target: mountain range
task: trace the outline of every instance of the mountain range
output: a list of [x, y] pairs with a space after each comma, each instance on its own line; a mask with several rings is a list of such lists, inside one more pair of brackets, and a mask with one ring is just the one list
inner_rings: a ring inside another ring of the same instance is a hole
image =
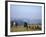
[[24, 22], [27, 22], [27, 24], [41, 24], [42, 20], [40, 19], [13, 19], [15, 20], [11, 20], [17, 22], [19, 26], [20, 25], [24, 25]]

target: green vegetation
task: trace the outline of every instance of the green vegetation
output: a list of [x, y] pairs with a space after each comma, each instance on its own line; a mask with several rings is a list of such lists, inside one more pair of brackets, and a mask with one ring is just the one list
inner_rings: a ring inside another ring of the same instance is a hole
[[15, 27], [17, 26], [12, 26], [10, 31], [13, 32], [17, 32], [28, 31], [38, 31], [42, 29], [41, 26], [42, 25], [37, 25], [35, 24], [31, 25], [27, 25], [26, 22], [24, 26], [22, 25], [23, 26], [19, 26]]

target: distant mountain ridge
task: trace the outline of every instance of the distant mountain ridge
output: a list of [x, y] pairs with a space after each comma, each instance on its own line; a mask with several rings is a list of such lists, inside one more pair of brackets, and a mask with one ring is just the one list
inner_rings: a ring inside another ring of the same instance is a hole
[[33, 20], [25, 19], [14, 19], [16, 20], [12, 20], [18, 23], [20, 25], [24, 25], [24, 22], [27, 22], [27, 24], [41, 24], [42, 20], [40, 19], [31, 19]]

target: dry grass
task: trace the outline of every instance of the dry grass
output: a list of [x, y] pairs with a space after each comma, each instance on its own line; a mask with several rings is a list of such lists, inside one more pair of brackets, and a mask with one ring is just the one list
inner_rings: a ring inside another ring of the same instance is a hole
[[[12, 27], [10, 31], [13, 32], [17, 32], [28, 31], [37, 31], [41, 30], [41, 25], [29, 25], [28, 28], [23, 26], [16, 26], [18, 27], [14, 26]], [[29, 28], [29, 26], [30, 26], [30, 27]], [[38, 27], [39, 27], [39, 28], [38, 29]]]

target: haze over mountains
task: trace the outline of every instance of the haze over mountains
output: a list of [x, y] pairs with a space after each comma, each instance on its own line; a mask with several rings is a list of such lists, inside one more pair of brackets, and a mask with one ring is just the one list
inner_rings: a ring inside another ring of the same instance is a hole
[[27, 22], [29, 24], [36, 24], [40, 23], [41, 25], [42, 17], [42, 7], [40, 6], [28, 5], [15, 5], [11, 4], [10, 7], [10, 20], [12, 21], [13, 20], [17, 22], [19, 22], [17, 23], [21, 25], [25, 22]]
[[26, 22], [28, 23], [26, 24], [41, 24], [42, 20], [41, 22], [41, 19], [31, 19], [33, 20], [29, 19], [13, 19], [15, 20], [11, 20], [17, 22], [19, 26], [20, 25], [23, 25], [25, 21]]

